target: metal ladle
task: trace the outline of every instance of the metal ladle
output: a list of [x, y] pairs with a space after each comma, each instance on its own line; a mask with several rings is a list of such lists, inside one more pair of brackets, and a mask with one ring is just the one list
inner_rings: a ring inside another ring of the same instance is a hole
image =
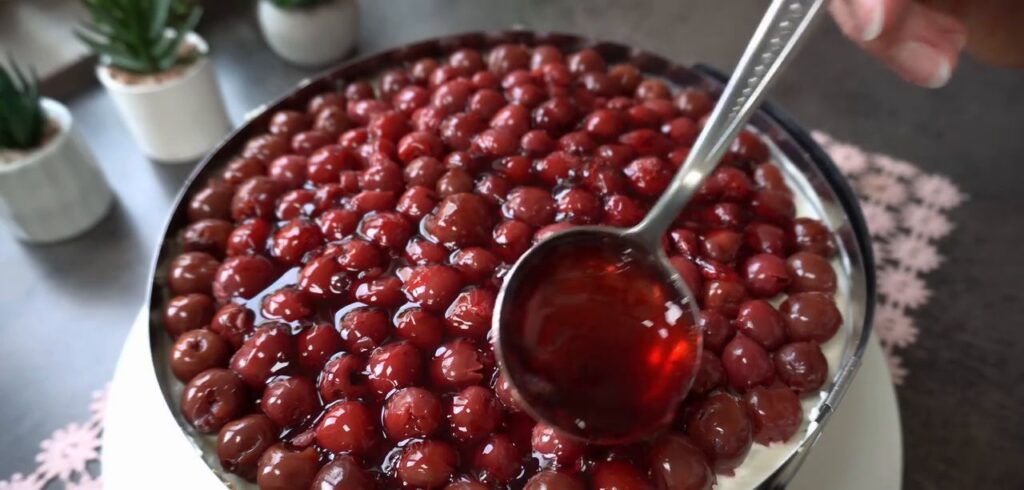
[[[523, 330], [511, 327], [515, 315], [509, 313], [523, 300], [523, 279], [545, 273], [545, 262], [557, 251], [565, 251], [564, 247], [578, 246], [583, 241], [617, 242], [624, 248], [640, 251], [662, 269], [664, 279], [672, 285], [680, 303], [689, 305], [692, 313], [696, 303], [678, 272], [670, 263], [662, 247], [662, 237], [706, 178], [713, 172], [731, 144], [759, 105], [767, 90], [783, 70], [821, 12], [825, 0], [773, 0], [743, 54], [733, 75], [681, 169], [643, 220], [632, 228], [624, 229], [602, 226], [576, 227], [554, 235], [539, 243], [521, 257], [511, 269], [498, 295], [492, 324], [496, 337], [496, 352], [504, 374], [526, 411], [535, 417], [569, 433], [599, 442], [608, 440], [608, 434], [588, 432], [591, 428], [566, 423], [565, 413], [553, 414], [554, 398], [550, 383], [537, 382], [544, 373], [528, 372], [529, 360], [515, 357], [524, 355], [522, 351], [512, 348]], [[668, 402], [663, 413], [671, 413], [685, 396], [690, 383], [678, 386], [678, 395]], [[637, 426], [647, 430], [650, 421], [636, 420]]]

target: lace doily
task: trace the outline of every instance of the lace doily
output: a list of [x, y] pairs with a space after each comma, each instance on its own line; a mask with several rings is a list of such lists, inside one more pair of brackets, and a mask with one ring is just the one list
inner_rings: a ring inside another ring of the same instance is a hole
[[[814, 137], [829, 153], [861, 199], [861, 204], [874, 244], [877, 266], [879, 292], [874, 327], [886, 357], [894, 383], [900, 386], [909, 374], [898, 351], [911, 347], [917, 341], [920, 331], [911, 314], [926, 304], [931, 294], [924, 275], [942, 265], [944, 258], [938, 251], [935, 242], [950, 233], [954, 227], [945, 214], [965, 200], [964, 194], [945, 176], [925, 172], [913, 164], [885, 155], [867, 152], [856, 146], [836, 140], [821, 132], [815, 132]], [[102, 486], [98, 462], [106, 396], [106, 389], [94, 393], [90, 409], [91, 417], [84, 423], [72, 423], [56, 431], [40, 444], [40, 451], [36, 458], [37, 468], [29, 474], [17, 473], [0, 482], [0, 490], [100, 490]]]

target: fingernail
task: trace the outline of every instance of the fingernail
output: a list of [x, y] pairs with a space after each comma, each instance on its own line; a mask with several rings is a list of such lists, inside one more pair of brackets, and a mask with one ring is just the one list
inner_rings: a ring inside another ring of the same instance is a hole
[[852, 10], [854, 15], [861, 30], [861, 40], [865, 42], [871, 41], [877, 38], [881, 35], [884, 23], [884, 8], [883, 3], [876, 0], [848, 0], [852, 2]]
[[951, 62], [942, 52], [926, 44], [914, 41], [901, 44], [892, 51], [893, 60], [903, 74], [909, 81], [928, 88], [938, 88], [944, 86], [949, 80], [952, 74]]

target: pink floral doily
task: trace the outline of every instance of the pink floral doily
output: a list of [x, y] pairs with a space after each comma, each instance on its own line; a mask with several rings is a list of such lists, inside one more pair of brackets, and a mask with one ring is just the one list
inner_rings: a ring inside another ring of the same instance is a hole
[[[944, 259], [934, 244], [952, 231], [953, 227], [946, 214], [965, 200], [965, 195], [945, 176], [925, 172], [912, 164], [886, 155], [867, 152], [857, 146], [836, 140], [820, 131], [812, 135], [826, 149], [861, 199], [861, 204], [873, 241], [877, 264], [878, 294], [874, 328], [886, 357], [894, 383], [901, 385], [909, 375], [898, 352], [909, 347], [917, 341], [919, 329], [911, 315], [912, 311], [925, 305], [931, 292], [923, 276], [940, 266]], [[58, 430], [40, 444], [40, 453], [36, 456], [37, 468], [29, 474], [17, 473], [0, 482], [0, 490], [37, 490], [62, 488], [66, 490], [100, 490], [102, 486], [98, 463], [107, 389], [95, 392], [90, 407], [91, 417], [84, 423], [72, 423]]]
[[98, 464], [101, 436], [106, 406], [107, 387], [94, 393], [89, 408], [91, 417], [84, 423], [73, 422], [62, 428], [55, 431], [51, 436], [40, 443], [40, 451], [36, 456], [37, 468], [29, 474], [14, 473], [9, 479], [0, 481], [0, 490], [39, 490], [47, 488], [63, 488], [67, 490], [101, 490], [102, 486]]
[[894, 383], [900, 386], [909, 374], [898, 352], [917, 342], [919, 329], [911, 315], [912, 311], [925, 305], [932, 294], [923, 276], [940, 266], [944, 258], [937, 250], [936, 241], [949, 234], [954, 226], [945, 213], [961, 204], [966, 197], [952, 181], [943, 175], [928, 173], [910, 163], [886, 155], [867, 152], [857, 146], [836, 140], [821, 132], [815, 132], [813, 136], [831, 156], [860, 198], [863, 212], [872, 237], [877, 267], [878, 296], [873, 326], [884, 352]]

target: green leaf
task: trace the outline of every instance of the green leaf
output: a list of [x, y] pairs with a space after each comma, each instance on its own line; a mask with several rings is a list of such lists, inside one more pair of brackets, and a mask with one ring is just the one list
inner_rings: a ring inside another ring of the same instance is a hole
[[28, 74], [9, 54], [6, 64], [0, 62], [0, 147], [25, 149], [35, 147], [41, 142], [45, 128], [45, 115], [41, 105], [38, 78], [34, 69], [28, 69]]
[[149, 38], [154, 40], [158, 40], [164, 37], [165, 30], [172, 7], [172, 0], [153, 0], [153, 10], [154, 14], [150, 21]]

